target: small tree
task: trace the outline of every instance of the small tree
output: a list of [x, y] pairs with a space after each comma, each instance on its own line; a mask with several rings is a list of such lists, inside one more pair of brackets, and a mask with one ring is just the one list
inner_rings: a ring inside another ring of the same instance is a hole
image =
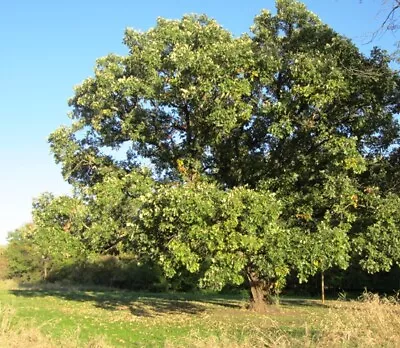
[[42, 263], [42, 258], [31, 237], [35, 226], [32, 224], [27, 224], [9, 233], [8, 238], [8, 244], [5, 253], [8, 265], [8, 270], [7, 274], [9, 278], [15, 278], [24, 281], [35, 281], [41, 279]]
[[30, 233], [29, 239], [31, 240], [37, 253], [39, 253], [42, 261], [43, 269], [43, 279], [47, 279], [48, 275], [51, 270], [59, 268], [70, 263], [81, 261], [85, 259], [88, 249], [85, 243], [85, 236], [83, 232], [85, 227], [86, 212], [87, 208], [79, 199], [66, 196], [55, 197], [50, 194], [44, 194], [33, 202], [33, 214], [34, 228]]

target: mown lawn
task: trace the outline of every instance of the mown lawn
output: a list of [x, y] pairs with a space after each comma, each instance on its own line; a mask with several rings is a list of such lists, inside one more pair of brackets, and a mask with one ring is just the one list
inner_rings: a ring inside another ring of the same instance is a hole
[[[270, 311], [264, 315], [247, 311], [245, 295], [191, 294], [157, 294], [122, 291], [44, 290], [15, 289], [17, 290], [0, 290], [0, 307], [8, 306], [15, 309], [11, 323], [11, 330], [17, 330], [20, 325], [37, 328], [55, 342], [72, 336], [78, 340], [78, 346], [85, 346], [90, 340], [100, 337], [112, 347], [177, 347], [196, 346], [201, 347], [228, 346], [300, 346], [304, 344], [316, 346], [361, 346], [369, 342], [371, 345], [384, 346], [387, 339], [388, 346], [399, 338], [398, 327], [390, 328], [390, 332], [379, 332], [388, 329], [387, 325], [379, 327], [374, 324], [379, 315], [376, 311], [378, 304], [372, 309], [361, 307], [357, 304], [330, 301], [324, 306], [317, 300], [306, 300], [282, 298], [280, 305], [271, 306]], [[391, 320], [399, 314], [395, 306], [396, 312], [391, 307], [390, 318], [381, 313], [381, 320]], [[364, 321], [371, 314], [371, 323]], [[364, 336], [359, 343], [359, 335]], [[362, 326], [357, 324], [364, 322]]]

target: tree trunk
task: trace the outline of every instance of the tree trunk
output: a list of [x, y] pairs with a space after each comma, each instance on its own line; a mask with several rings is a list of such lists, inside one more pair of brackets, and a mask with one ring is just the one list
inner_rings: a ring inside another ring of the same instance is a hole
[[42, 260], [43, 271], [42, 276], [43, 280], [47, 280], [48, 274], [48, 262], [49, 258], [44, 255], [41, 256]]
[[272, 304], [271, 290], [272, 284], [258, 278], [258, 276], [253, 272], [248, 272], [247, 276], [248, 276], [249, 283], [251, 292], [250, 309], [260, 313], [266, 313], [269, 304]]
[[47, 262], [48, 261], [44, 260], [44, 277], [43, 275], [44, 280], [47, 280], [48, 272], [47, 266]]
[[322, 304], [326, 303], [325, 302], [325, 288], [324, 277], [324, 273], [322, 270], [321, 275], [321, 296]]

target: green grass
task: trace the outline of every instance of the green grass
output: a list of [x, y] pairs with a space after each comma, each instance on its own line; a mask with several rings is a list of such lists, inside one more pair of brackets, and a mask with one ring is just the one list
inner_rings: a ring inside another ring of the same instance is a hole
[[[374, 339], [380, 336], [384, 340], [393, 332], [397, 332], [400, 326], [390, 327], [390, 333], [384, 331], [381, 336], [379, 330], [389, 330], [388, 325], [379, 327], [374, 324], [370, 327], [369, 321], [360, 326], [358, 317], [363, 309], [335, 301], [329, 301], [323, 307], [318, 300], [282, 297], [280, 305], [271, 306], [267, 314], [257, 314], [246, 309], [246, 300], [244, 295], [194, 294], [157, 294], [123, 291], [101, 290], [14, 289], [16, 290], [0, 290], [0, 307], [8, 306], [15, 309], [10, 330], [17, 330], [21, 327], [37, 328], [45, 335], [55, 342], [66, 337], [75, 337], [79, 346], [84, 346], [94, 339], [100, 337], [113, 347], [183, 347], [187, 346], [206, 347], [222, 346], [226, 347], [279, 346], [331, 346], [332, 340], [344, 343], [343, 346], [363, 346], [365, 340], [358, 345], [358, 336]], [[369, 309], [372, 324], [376, 319], [376, 308], [380, 310], [382, 320], [387, 317], [386, 308], [383, 313], [377, 306]], [[396, 312], [389, 312], [391, 322], [400, 313]], [[354, 327], [349, 333], [344, 330], [347, 326]], [[379, 345], [384, 346], [380, 340]]]
[[9, 304], [16, 309], [16, 318], [41, 329], [46, 334], [59, 338], [79, 331], [79, 338], [83, 343], [94, 337], [101, 336], [115, 346], [163, 346], [166, 341], [179, 343], [182, 339], [194, 336], [201, 337], [220, 336], [225, 333], [239, 342], [245, 339], [251, 329], [270, 322], [273, 330], [278, 319], [281, 329], [296, 334], [304, 319], [311, 312], [322, 311], [314, 302], [295, 302], [283, 301], [283, 305], [271, 307], [271, 315], [259, 315], [246, 310], [246, 301], [242, 295], [188, 294], [155, 294], [123, 291], [31, 290], [0, 290], [0, 304]]

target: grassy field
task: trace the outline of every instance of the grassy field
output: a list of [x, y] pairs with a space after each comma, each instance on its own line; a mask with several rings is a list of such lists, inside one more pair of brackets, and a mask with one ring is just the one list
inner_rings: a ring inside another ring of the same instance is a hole
[[246, 300], [243, 295], [234, 296], [210, 294], [156, 294], [121, 291], [90, 291], [67, 289], [16, 289], [0, 289], [0, 347], [138, 347], [293, 347], [312, 346], [319, 347], [346, 346], [351, 347], [380, 346], [395, 347], [400, 345], [400, 307], [387, 300], [383, 301], [375, 296], [367, 296], [367, 302], [353, 302], [329, 301], [323, 307], [318, 300], [306, 300], [282, 298], [280, 304], [271, 306], [269, 313], [263, 315], [250, 312], [246, 308]]

